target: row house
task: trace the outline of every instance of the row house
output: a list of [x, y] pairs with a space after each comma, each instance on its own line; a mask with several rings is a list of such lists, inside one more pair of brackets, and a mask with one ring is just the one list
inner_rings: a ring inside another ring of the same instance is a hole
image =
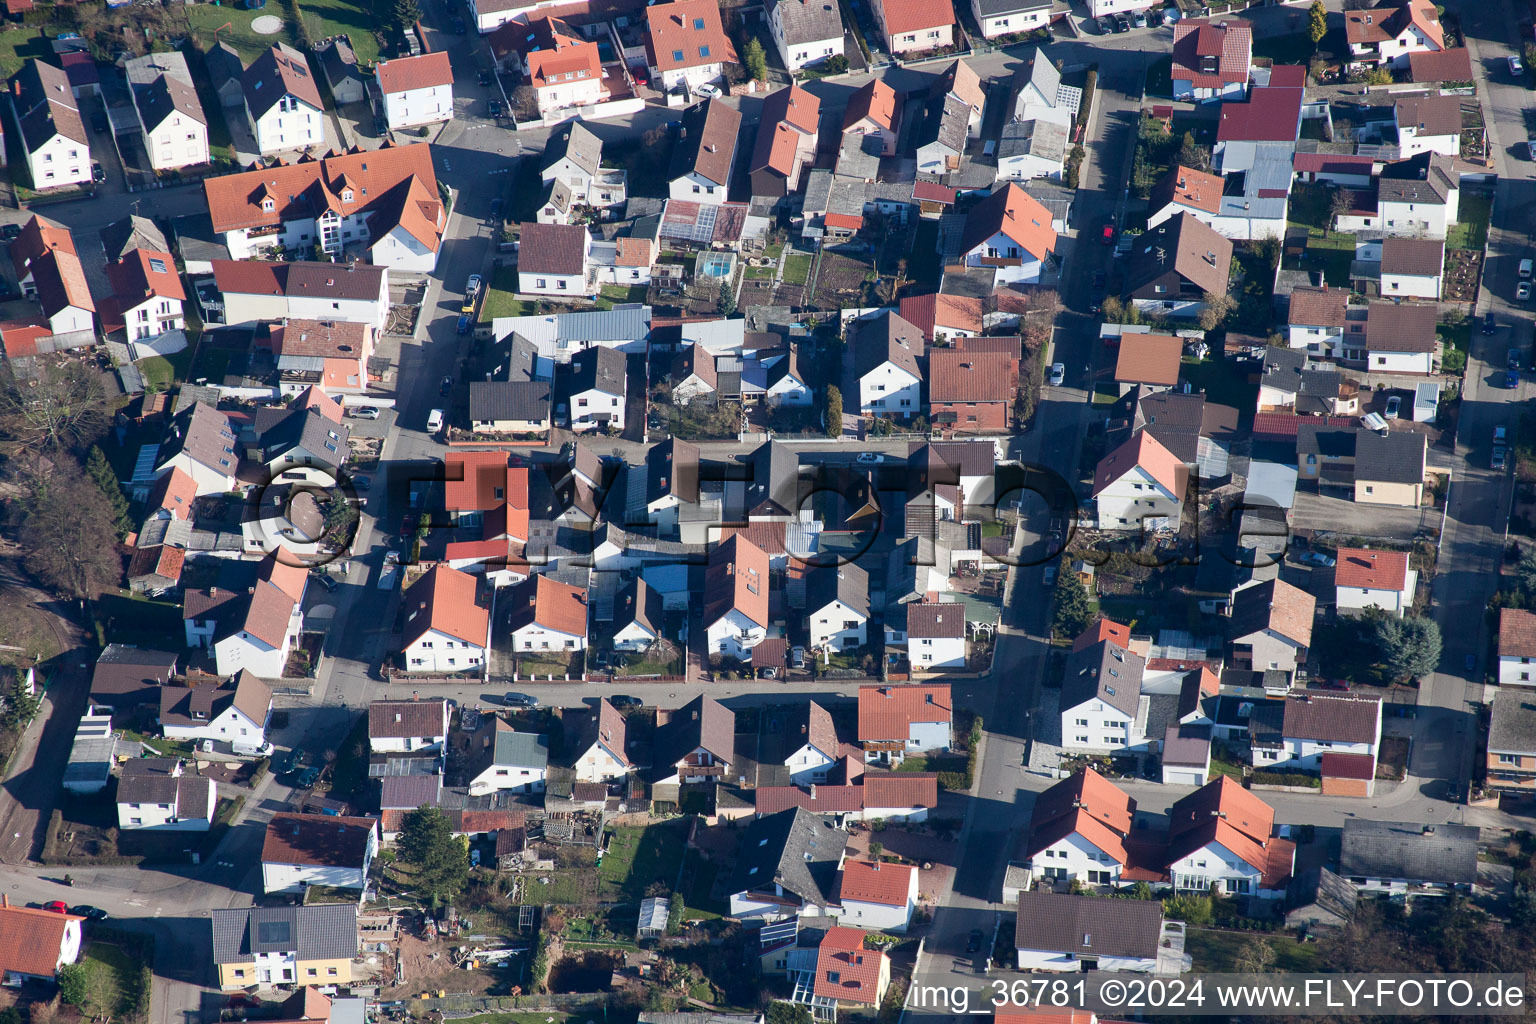
[[223, 322], [232, 325], [279, 321], [291, 318], [318, 321], [343, 321], [364, 324], [379, 332], [385, 328], [389, 309], [389, 268], [350, 260], [344, 264], [305, 261], [275, 262], [215, 259], [210, 262], [214, 281], [223, 302]]

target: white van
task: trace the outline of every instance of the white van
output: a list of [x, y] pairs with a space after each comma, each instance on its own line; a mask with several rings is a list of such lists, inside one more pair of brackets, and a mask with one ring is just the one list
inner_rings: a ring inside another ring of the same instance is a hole
[[1533, 260], [1530, 258], [1525, 258], [1520, 261], [1518, 269], [1519, 278], [1526, 279], [1533, 278]]
[[434, 409], [430, 411], [427, 422], [427, 431], [434, 434], [443, 428], [445, 414], [443, 409]]

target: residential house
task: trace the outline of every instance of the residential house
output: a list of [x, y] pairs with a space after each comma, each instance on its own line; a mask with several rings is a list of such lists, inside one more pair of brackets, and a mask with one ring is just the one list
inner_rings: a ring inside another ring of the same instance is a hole
[[996, 285], [1038, 282], [1046, 261], [1055, 251], [1057, 238], [1050, 213], [1042, 204], [1013, 182], [996, 189], [968, 213], [962, 235], [961, 250], [965, 266], [993, 268]]
[[1379, 608], [1401, 618], [1413, 606], [1418, 573], [1409, 567], [1409, 557], [1407, 552], [1348, 547], [1340, 547], [1337, 552], [1337, 564], [1335, 570], [1335, 604], [1339, 613], [1362, 611], [1367, 608]]
[[834, 1020], [838, 1008], [874, 1010], [883, 1004], [890, 983], [891, 961], [885, 951], [864, 949], [864, 932], [841, 926], [828, 929], [817, 947], [814, 979], [807, 987], [808, 1001], [819, 1007], [819, 1013]]
[[520, 227], [518, 274], [518, 291], [527, 294], [584, 296], [589, 293], [588, 274], [592, 241], [585, 225], [523, 223]]
[[1122, 395], [1135, 389], [1144, 394], [1178, 386], [1183, 352], [1183, 339], [1175, 335], [1148, 333], [1122, 333], [1119, 340], [1114, 378]]
[[950, 685], [941, 683], [900, 686], [861, 686], [858, 693], [858, 741], [864, 751], [865, 761], [894, 769], [909, 755], [950, 748], [953, 717]]
[[375, 79], [389, 129], [395, 131], [448, 121], [452, 118], [454, 109], [454, 74], [447, 51], [436, 51], [380, 61], [375, 68]]
[[[329, 395], [365, 393], [368, 382], [368, 361], [373, 352], [375, 331], [369, 324], [345, 321], [293, 319], [269, 327], [269, 343], [278, 366], [280, 387], [284, 394], [296, 394], [313, 387]], [[336, 465], [339, 451], [328, 453]], [[339, 435], [345, 428], [335, 430]]]
[[677, 710], [659, 713], [653, 748], [652, 786], [674, 787], [685, 784], [706, 783], [728, 777], [737, 760], [734, 743], [735, 725], [734, 713], [709, 696], [700, 696]]
[[939, 49], [954, 45], [955, 16], [952, 6], [924, 3], [919, 0], [873, 0], [870, 6], [877, 26], [885, 41], [887, 51], [895, 56]]
[[244, 98], [242, 82], [245, 65], [230, 43], [220, 41], [212, 45], [203, 57], [209, 77], [223, 109], [243, 108]]
[[1195, 792], [1177, 801], [1169, 810], [1168, 869], [1175, 891], [1206, 894], [1216, 885], [1224, 895], [1281, 898], [1294, 869], [1295, 842], [1274, 835], [1274, 810], [1227, 775], [1221, 775]]
[[1234, 21], [1213, 22], [1208, 19], [1182, 19], [1174, 24], [1172, 81], [1174, 100], [1214, 101], [1246, 98], [1252, 55], [1252, 30], [1247, 24]]
[[544, 381], [477, 381], [470, 383], [469, 404], [470, 430], [477, 433], [544, 434], [551, 428], [551, 385]]
[[1047, 26], [1051, 19], [1051, 6], [1041, 0], [970, 0], [970, 8], [984, 38], [991, 39], [1031, 32]]
[[1342, 348], [1348, 320], [1350, 294], [1348, 289], [1331, 289], [1327, 287], [1299, 286], [1292, 291], [1289, 298], [1287, 341], [1292, 348], [1305, 348], [1309, 355], [1322, 357], [1338, 354]]
[[352, 962], [359, 954], [358, 906], [352, 902], [309, 905], [211, 910], [212, 954], [221, 989], [269, 988], [299, 984], [348, 985], [352, 980]]
[[325, 107], [304, 54], [283, 43], [277, 43], [257, 57], [245, 71], [242, 80], [247, 117], [260, 154], [310, 149], [326, 146]]
[[1465, 46], [1442, 50], [1420, 50], [1410, 51], [1408, 58], [1410, 80], [1416, 84], [1436, 84], [1449, 85], [1473, 82], [1470, 53]]
[[1084, 768], [1040, 794], [1035, 801], [1023, 852], [1034, 877], [1099, 885], [1118, 885], [1130, 861], [1127, 845], [1137, 802], [1092, 768]]
[[626, 718], [604, 697], [600, 697], [596, 704], [577, 709], [567, 708], [561, 714], [566, 733], [564, 747], [577, 782], [606, 783], [626, 776], [635, 766], [627, 754]]
[[893, 312], [884, 311], [872, 317], [852, 321], [846, 329], [854, 376], [857, 383], [858, 411], [860, 415], [909, 419], [922, 414], [922, 391], [923, 375], [919, 362], [924, 350], [922, 331]]
[[814, 395], [807, 376], [801, 368], [798, 349], [792, 349], [789, 353], [769, 364], [767, 368], [766, 389], [762, 400], [771, 408], [781, 405], [803, 407], [812, 404]]
[[338, 473], [347, 458], [350, 429], [343, 419], [339, 404], [312, 386], [299, 393], [298, 400], [289, 403], [287, 407], [273, 406], [259, 409], [251, 421], [250, 436], [245, 448], [246, 460], [264, 466], [275, 474], [290, 468], [318, 466], [333, 474]]
[[982, 339], [958, 339], [953, 347], [931, 349], [928, 364], [929, 396], [929, 417], [935, 428], [949, 434], [960, 432], [990, 434], [1011, 432], [1014, 420], [1014, 405], [1019, 386], [1020, 344], [1016, 338], [989, 338]]
[[224, 304], [224, 323], [233, 325], [294, 319], [329, 323], [339, 321], [368, 325], [375, 333], [385, 330], [390, 308], [388, 268], [355, 261], [339, 265], [328, 262], [259, 262], [227, 260], [211, 260], [211, 271]]
[[[1500, 609], [1498, 652], [1498, 681], [1499, 685], [1536, 686], [1536, 669], [1531, 668], [1536, 662], [1536, 613], [1508, 607]], [[96, 687], [93, 682], [92, 696], [94, 701]]]
[[1536, 703], [1522, 686], [1495, 694], [1489, 724], [1485, 768], [1487, 786], [1498, 793], [1519, 796], [1536, 792]]
[[[699, 503], [699, 450], [696, 445], [669, 435], [666, 439], [646, 450], [646, 476], [645, 511], [661, 535], [670, 536], [677, 532], [680, 508]], [[692, 351], [703, 351], [696, 345]]]
[[[1213, 157], [1216, 170], [1228, 177], [1254, 170], [1267, 157], [1277, 159], [1288, 175], [1292, 168], [1305, 100], [1306, 68], [1296, 65], [1275, 65], [1270, 68], [1268, 85], [1251, 87], [1247, 102], [1228, 101], [1221, 104]], [[1288, 177], [1268, 183], [1283, 188], [1288, 188]]]
[[1231, 595], [1229, 637], [1232, 650], [1232, 667], [1258, 673], [1278, 671], [1293, 677], [1306, 663], [1311, 642], [1316, 601], [1312, 595], [1278, 579], [1271, 579], [1237, 590]]
[[515, 585], [505, 599], [514, 649], [521, 652], [562, 651], [586, 650], [588, 642], [588, 611], [586, 590], [540, 574]]
[[1134, 398], [1134, 410], [1128, 420], [1131, 431], [1147, 431], [1189, 469], [1198, 469], [1205, 479], [1217, 479], [1228, 475], [1231, 443], [1238, 433], [1238, 410], [1209, 401], [1205, 395], [1196, 393], [1187, 394], [1169, 390], [1151, 391], [1143, 386], [1127, 398]]
[[717, 99], [710, 99], [683, 112], [668, 174], [670, 199], [721, 206], [726, 200], [743, 120], [739, 111]]
[[[1299, 349], [1270, 346], [1265, 350], [1260, 375], [1259, 409], [1263, 410], [1290, 409], [1304, 416], [1345, 416], [1359, 412], [1359, 393], [1356, 384], [1346, 380], [1338, 370], [1313, 366], [1306, 352]], [[1338, 351], [1342, 357], [1353, 354], [1360, 342], [1356, 328], [1364, 324], [1359, 318], [1346, 319], [1346, 329]]]
[[844, 55], [845, 35], [839, 5], [831, 0], [770, 0], [766, 6], [769, 31], [785, 68], [791, 72], [823, 63], [831, 57]]
[[444, 564], [435, 565], [403, 594], [404, 622], [401, 643], [406, 671], [414, 673], [453, 673], [471, 671], [479, 674], [485, 671], [490, 634], [489, 604], [480, 594], [476, 577]]
[[1020, 181], [1039, 178], [1057, 181], [1062, 180], [1069, 146], [1070, 125], [1048, 117], [1030, 117], [1008, 121], [1003, 127], [996, 152], [998, 163], [998, 178]]
[[1407, 67], [1412, 53], [1446, 50], [1444, 34], [1435, 5], [1428, 0], [1404, 0], [1345, 12], [1345, 28], [1351, 63], [1369, 66]]
[[[1389, 235], [1444, 239], [1450, 226], [1457, 223], [1460, 185], [1459, 176], [1450, 158], [1438, 153], [1424, 152], [1413, 158], [1387, 165], [1378, 177], [1376, 193], [1377, 228]], [[1373, 227], [1368, 219], [1363, 226]]]
[[1142, 430], [1100, 460], [1095, 469], [1092, 497], [1096, 504], [1098, 529], [1112, 531], [1135, 530], [1153, 531], [1176, 530], [1181, 520], [1188, 475], [1185, 465], [1151, 432]]
[[89, 138], [66, 71], [31, 57], [9, 81], [12, 112], [20, 130], [21, 148], [25, 155], [28, 175], [33, 189], [39, 191], [88, 185], [93, 178]]
[[189, 831], [208, 831], [214, 819], [217, 799], [215, 779], [189, 770], [179, 758], [139, 757], [126, 760], [120, 772], [116, 795], [118, 828], [122, 830]]
[[1352, 500], [1358, 503], [1416, 508], [1423, 505], [1427, 464], [1427, 438], [1425, 434], [1410, 430], [1398, 430], [1381, 433], [1362, 428], [1356, 431], [1352, 489]]
[[905, 933], [916, 907], [919, 891], [919, 873], [917, 865], [905, 865], [862, 860], [848, 860], [844, 863], [839, 890], [840, 914], [838, 920], [843, 925], [895, 934]]
[[1018, 901], [1015, 926], [1016, 962], [1021, 970], [1065, 972], [1092, 970], [1149, 973], [1156, 968], [1165, 931], [1162, 904], [1156, 901], [1108, 900], [1093, 896], [1041, 891], [1021, 892]]
[[564, 186], [570, 206], [583, 205], [602, 210], [623, 206], [627, 198], [627, 182], [624, 170], [603, 168], [602, 163], [602, 141], [579, 121], [559, 126], [552, 134], [545, 147], [541, 164], [541, 179], [553, 188]]
[[1145, 658], [1108, 640], [1072, 652], [1066, 659], [1060, 703], [1062, 745], [1067, 750], [1120, 751], [1142, 746], [1147, 738], [1137, 725]]
[[82, 947], [82, 925], [85, 919], [74, 914], [59, 914], [49, 910], [12, 906], [8, 895], [0, 893], [0, 983], [18, 989], [30, 981], [52, 983], [56, 981], [59, 969], [76, 962]]
[[[188, 647], [211, 647], [218, 675], [229, 678], [246, 669], [263, 679], [281, 678], [302, 622], [301, 606], [308, 573], [302, 566], [286, 565], [270, 555], [249, 572], [250, 562], [228, 567], [219, 585], [185, 591], [183, 599], [184, 623]], [[222, 582], [229, 577], [236, 578], [232, 586]]]
[[1164, 785], [1203, 785], [1210, 776], [1213, 728], [1210, 724], [1170, 724], [1165, 731], [1160, 752], [1161, 780]]
[[1346, 754], [1367, 756], [1374, 766], [1379, 755], [1382, 724], [1382, 698], [1349, 693], [1302, 689], [1281, 700], [1266, 701], [1255, 705], [1250, 716], [1249, 729], [1254, 767], [1259, 769], [1287, 771], [1318, 771], [1325, 755]]
[[203, 184], [213, 227], [234, 260], [243, 260], [273, 247], [307, 252], [317, 246], [328, 255], [341, 256], [347, 248], [360, 248], [372, 264], [425, 275], [434, 269], [446, 220], [428, 143], [419, 143], [298, 162], [207, 179]]
[[379, 844], [378, 820], [374, 818], [280, 812], [273, 815], [267, 826], [261, 856], [263, 892], [302, 893], [310, 886], [363, 890], [367, 884], [368, 874]]
[[711, 0], [672, 0], [648, 8], [645, 13], [647, 61], [662, 91], [692, 93], [702, 85], [722, 82], [724, 64], [737, 62], [738, 58], [730, 39], [724, 30], [719, 7]]
[[1378, 291], [1383, 298], [1419, 298], [1433, 300], [1440, 300], [1444, 258], [1444, 242], [1437, 239], [1425, 239], [1389, 236], [1376, 243], [1366, 243], [1375, 247], [1379, 255], [1378, 268]]
[[90, 706], [104, 705], [117, 710], [157, 700], [160, 688], [168, 684], [175, 674], [178, 657], [175, 653], [128, 645], [112, 643], [107, 645], [99, 655], [93, 672], [89, 696]]
[[824, 784], [840, 764], [844, 747], [838, 738], [831, 714], [813, 700], [793, 706], [783, 720], [783, 729], [777, 746], [760, 752], [761, 763], [781, 763], [787, 769], [790, 783], [794, 785]]
[[619, 350], [601, 346], [595, 346], [575, 353], [571, 359], [569, 372], [559, 381], [556, 403], [568, 412], [568, 424], [571, 430], [581, 432], [597, 429], [607, 429], [616, 433], [624, 431], [627, 400], [627, 357]]
[[968, 138], [968, 126], [971, 109], [968, 103], [958, 95], [936, 89], [929, 96], [922, 120], [913, 126], [911, 142], [915, 149], [918, 173], [941, 176], [959, 169]]
[[1439, 896], [1474, 892], [1479, 874], [1479, 827], [1470, 825], [1381, 821], [1350, 817], [1343, 822], [1338, 874], [1352, 883], [1361, 894], [1399, 897]]
[[800, 916], [824, 916], [837, 904], [837, 873], [842, 862], [848, 835], [827, 819], [799, 807], [756, 818], [743, 832], [730, 881], [727, 885], [729, 911], [732, 918], [771, 921]]
[[526, 83], [535, 91], [539, 113], [545, 115], [570, 108], [590, 106], [608, 99], [610, 94], [604, 83], [599, 46], [561, 18], [547, 15], [530, 18], [527, 24], [513, 23], [514, 43], [513, 53], [518, 56]]
[[704, 603], [704, 622], [709, 652], [744, 661], [752, 648], [766, 638], [769, 624], [768, 556], [763, 550], [741, 535], [735, 535], [711, 549], [705, 574]]
[[207, 121], [184, 55], [176, 50], [130, 58], [122, 66], [131, 94], [151, 168], [159, 172], [205, 165], [211, 161]]
[[238, 455], [235, 450], [236, 438], [231, 421], [226, 414], [203, 402], [196, 402], [172, 420], [164, 440], [155, 455], [155, 476], [160, 477], [178, 470], [191, 477], [195, 484], [195, 495], [234, 491]]
[[167, 740], [196, 743], [211, 741], [230, 743], [236, 753], [271, 752], [266, 742], [266, 730], [270, 719], [273, 699], [271, 688], [248, 670], [242, 670], [234, 680], [219, 686], [162, 687], [159, 702], [159, 720], [162, 732]]
[[1369, 305], [1365, 326], [1365, 352], [1368, 368], [1371, 372], [1406, 374], [1430, 374], [1434, 371], [1439, 342], [1435, 327], [1437, 306], [1432, 303], [1377, 301]]
[[891, 618], [893, 614], [904, 616], [904, 629], [900, 630], [905, 644], [908, 661], [914, 671], [927, 672], [965, 668], [968, 658], [965, 609], [962, 604], [916, 602], [887, 609], [887, 644], [891, 644], [890, 636]]
[[711, 405], [717, 392], [718, 379], [716, 357], [700, 345], [684, 346], [673, 360], [671, 374], [673, 403], [686, 406], [695, 399], [702, 397]]
[[853, 561], [839, 565], [814, 568], [808, 572], [806, 586], [806, 618], [810, 647], [817, 650], [845, 651], [864, 646], [870, 611], [868, 574]]
[[904, 297], [900, 300], [898, 310], [903, 320], [921, 329], [924, 337], [929, 342], [971, 337], [981, 334], [983, 330], [983, 306], [980, 297], [939, 293]]
[[845, 109], [842, 129], [844, 136], [859, 135], [878, 140], [878, 146], [872, 146], [873, 151], [882, 156], [894, 156], [900, 123], [901, 105], [894, 90], [880, 79], [873, 78], [851, 96]]
[[370, 751], [374, 753], [408, 753], [419, 751], [444, 749], [449, 728], [450, 710], [447, 700], [440, 698], [423, 700], [376, 700], [369, 703], [368, 712]]
[[1226, 296], [1228, 289], [1233, 243], [1187, 211], [1181, 212], [1147, 231], [1138, 238], [1125, 262], [1123, 297], [1139, 309], [1175, 317], [1196, 316], [1205, 307], [1207, 295]]
[[334, 102], [339, 106], [367, 102], [369, 81], [359, 68], [356, 54], [350, 44], [349, 38], [343, 35], [333, 37], [320, 45], [316, 53], [322, 71], [328, 82]]
[[17, 282], [24, 296], [38, 301], [50, 332], [56, 338], [68, 338], [67, 348], [95, 342], [95, 306], [85, 273], [69, 231], [34, 214], [11, 243], [10, 255]]
[[752, 195], [777, 198], [798, 193], [801, 170], [814, 160], [818, 141], [820, 102], [816, 97], [792, 83], [769, 96], [763, 103], [756, 143], [748, 169]]
[[516, 731], [508, 722], [498, 716], [491, 716], [471, 740], [465, 756], [464, 772], [471, 796], [503, 790], [530, 793], [544, 791], [548, 768], [548, 738], [542, 734]]
[[130, 341], [151, 340], [168, 331], [184, 329], [183, 306], [185, 294], [172, 257], [168, 253], [141, 249], [136, 249], [107, 266], [106, 272], [113, 289], [112, 300], [102, 308], [103, 323], [109, 333], [121, 325]]
[[1406, 159], [1428, 151], [1453, 158], [1459, 157], [1462, 128], [1462, 98], [1454, 95], [1422, 95], [1398, 99], [1393, 106], [1393, 122], [1397, 132], [1399, 158]]

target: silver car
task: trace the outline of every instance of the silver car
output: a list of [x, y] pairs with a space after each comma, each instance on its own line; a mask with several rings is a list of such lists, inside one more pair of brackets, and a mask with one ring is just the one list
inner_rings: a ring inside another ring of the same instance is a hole
[[1065, 377], [1065, 365], [1061, 362], [1057, 362], [1052, 364], [1049, 370], [1048, 383], [1055, 388], [1063, 385]]

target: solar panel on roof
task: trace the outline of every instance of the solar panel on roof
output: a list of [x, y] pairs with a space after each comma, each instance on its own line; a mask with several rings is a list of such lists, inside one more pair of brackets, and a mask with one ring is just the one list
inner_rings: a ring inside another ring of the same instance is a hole
[[276, 944], [291, 941], [291, 922], [287, 920], [259, 921], [257, 927], [258, 942], [265, 944]]

